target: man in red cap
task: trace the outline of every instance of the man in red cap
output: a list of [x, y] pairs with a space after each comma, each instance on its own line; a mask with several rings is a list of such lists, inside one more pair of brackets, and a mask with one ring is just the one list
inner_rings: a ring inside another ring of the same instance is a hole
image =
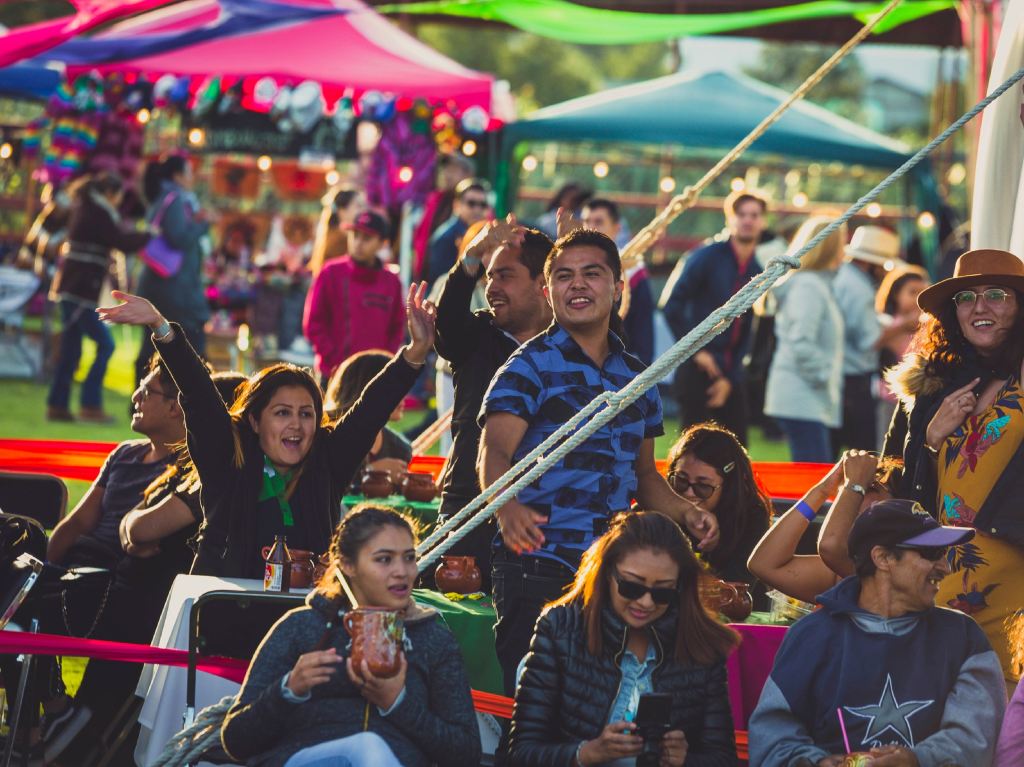
[[363, 211], [346, 227], [349, 231], [349, 253], [327, 263], [315, 279], [307, 297], [303, 320], [303, 331], [314, 348], [316, 369], [324, 382], [345, 359], [358, 352], [371, 349], [383, 349], [393, 354], [402, 345], [405, 329], [405, 313], [403, 305], [403, 291], [399, 277], [382, 263], [377, 254], [388, 237], [389, 226], [385, 218], [373, 211]]

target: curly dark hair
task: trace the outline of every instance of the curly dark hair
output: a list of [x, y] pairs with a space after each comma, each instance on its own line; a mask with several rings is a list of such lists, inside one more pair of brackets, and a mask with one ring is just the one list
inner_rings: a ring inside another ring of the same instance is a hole
[[1024, 357], [1024, 299], [1019, 292], [1014, 290], [1018, 308], [1013, 327], [1007, 337], [1007, 342], [991, 357], [982, 359], [964, 336], [957, 318], [955, 305], [950, 300], [940, 311], [938, 316], [930, 315], [917, 331], [910, 347], [926, 360], [925, 371], [927, 375], [948, 381], [955, 377], [955, 372], [967, 363], [980, 361], [1000, 375], [1019, 375]]

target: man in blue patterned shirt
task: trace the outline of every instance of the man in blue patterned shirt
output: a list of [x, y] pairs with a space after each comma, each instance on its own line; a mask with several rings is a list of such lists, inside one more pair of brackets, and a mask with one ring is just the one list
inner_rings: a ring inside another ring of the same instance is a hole
[[[654, 439], [663, 433], [661, 403], [656, 389], [651, 389], [496, 512], [500, 526], [491, 573], [497, 614], [496, 649], [505, 677], [506, 694], [514, 694], [516, 667], [528, 648], [534, 625], [544, 604], [559, 596], [571, 581], [585, 549], [604, 532], [611, 517], [637, 499], [642, 508], [665, 512], [686, 528], [709, 550], [718, 542], [716, 518], [676, 495], [655, 468]], [[556, 321], [545, 332], [523, 345], [497, 373], [484, 399], [481, 414], [483, 429], [478, 460], [482, 487], [490, 485], [596, 396], [605, 391], [618, 391], [644, 369], [643, 363], [627, 353], [615, 329], [618, 318], [614, 308], [622, 293], [621, 264], [615, 242], [593, 230], [579, 229], [558, 240], [545, 263], [545, 291]]]

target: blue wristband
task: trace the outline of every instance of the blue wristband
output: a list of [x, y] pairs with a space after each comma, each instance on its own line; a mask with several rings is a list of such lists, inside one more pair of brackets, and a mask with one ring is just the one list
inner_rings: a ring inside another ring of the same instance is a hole
[[792, 507], [796, 510], [810, 522], [814, 520], [817, 515], [817, 511], [812, 508], [804, 500], [800, 500]]

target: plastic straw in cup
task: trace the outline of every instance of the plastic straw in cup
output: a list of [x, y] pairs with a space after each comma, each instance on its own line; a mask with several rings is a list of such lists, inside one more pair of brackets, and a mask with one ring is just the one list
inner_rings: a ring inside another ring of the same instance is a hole
[[334, 570], [335, 576], [341, 585], [345, 593], [349, 600], [352, 609], [357, 609], [359, 605], [350, 587], [339, 566], [335, 565]]
[[848, 737], [847, 730], [846, 730], [841, 708], [837, 708], [837, 714], [843, 738], [845, 748], [847, 755], [851, 753]]

